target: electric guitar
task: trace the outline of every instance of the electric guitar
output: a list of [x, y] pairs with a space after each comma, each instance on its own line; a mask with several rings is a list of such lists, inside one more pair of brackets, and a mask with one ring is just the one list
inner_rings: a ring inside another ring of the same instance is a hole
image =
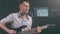
[[[15, 33], [18, 34], [30, 34], [34, 32], [38, 33], [36, 32], [36, 28], [31, 28], [33, 29], [22, 31]], [[47, 29], [51, 28], [55, 28], [55, 24], [47, 24], [39, 27], [43, 28], [41, 29], [43, 30], [49, 28]], [[25, 25], [24, 28], [26, 27]], [[23, 27], [22, 26], [22, 28], [23, 28]]]

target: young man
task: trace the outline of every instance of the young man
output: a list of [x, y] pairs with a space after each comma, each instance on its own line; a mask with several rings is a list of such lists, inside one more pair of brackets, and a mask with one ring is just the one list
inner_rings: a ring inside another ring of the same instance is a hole
[[[32, 23], [32, 17], [31, 17], [28, 15], [30, 7], [29, 2], [27, 1], [21, 1], [21, 2], [18, 7], [20, 9], [19, 12], [10, 14], [6, 17], [2, 19], [0, 23], [0, 27], [4, 30], [9, 34], [16, 34], [16, 30], [14, 30], [8, 29], [6, 25], [4, 24], [12, 22], [11, 27], [11, 28], [15, 28], [14, 29], [21, 27], [20, 26], [26, 25], [27, 27], [23, 29], [22, 30], [22, 31], [31, 29]], [[41, 32], [41, 29], [38, 25], [37, 30], [37, 32]]]

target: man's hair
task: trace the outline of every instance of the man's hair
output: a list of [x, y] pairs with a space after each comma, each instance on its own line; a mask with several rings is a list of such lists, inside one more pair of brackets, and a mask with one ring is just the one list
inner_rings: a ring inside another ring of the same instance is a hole
[[29, 0], [20, 0], [19, 3], [20, 4], [24, 2], [28, 2], [29, 4]]
[[[19, 0], [18, 2], [18, 6], [22, 3], [24, 2], [28, 2], [29, 4], [29, 0]], [[18, 7], [18, 11], [20, 10]]]

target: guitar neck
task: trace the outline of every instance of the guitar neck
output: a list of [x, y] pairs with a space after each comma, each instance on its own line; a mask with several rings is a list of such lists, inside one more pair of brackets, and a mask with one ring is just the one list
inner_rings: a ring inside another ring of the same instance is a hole
[[[46, 25], [42, 26], [40, 26], [42, 30], [48, 28], [48, 26]], [[36, 31], [37, 30], [36, 26], [35, 28], [30, 29]]]
[[[40, 26], [42, 30], [49, 28], [55, 28], [55, 24], [45, 24], [47, 25]], [[30, 29], [36, 31], [37, 28], [34, 28]]]

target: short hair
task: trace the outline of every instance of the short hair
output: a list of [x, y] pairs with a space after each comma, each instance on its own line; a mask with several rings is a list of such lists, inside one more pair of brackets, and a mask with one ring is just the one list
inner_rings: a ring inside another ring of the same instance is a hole
[[[18, 6], [22, 3], [24, 2], [28, 2], [29, 4], [29, 0], [19, 0], [18, 3], [18, 5], [16, 6]], [[18, 11], [20, 10], [18, 7]]]
[[20, 0], [19, 3], [20, 4], [24, 2], [28, 2], [29, 4], [29, 0]]

